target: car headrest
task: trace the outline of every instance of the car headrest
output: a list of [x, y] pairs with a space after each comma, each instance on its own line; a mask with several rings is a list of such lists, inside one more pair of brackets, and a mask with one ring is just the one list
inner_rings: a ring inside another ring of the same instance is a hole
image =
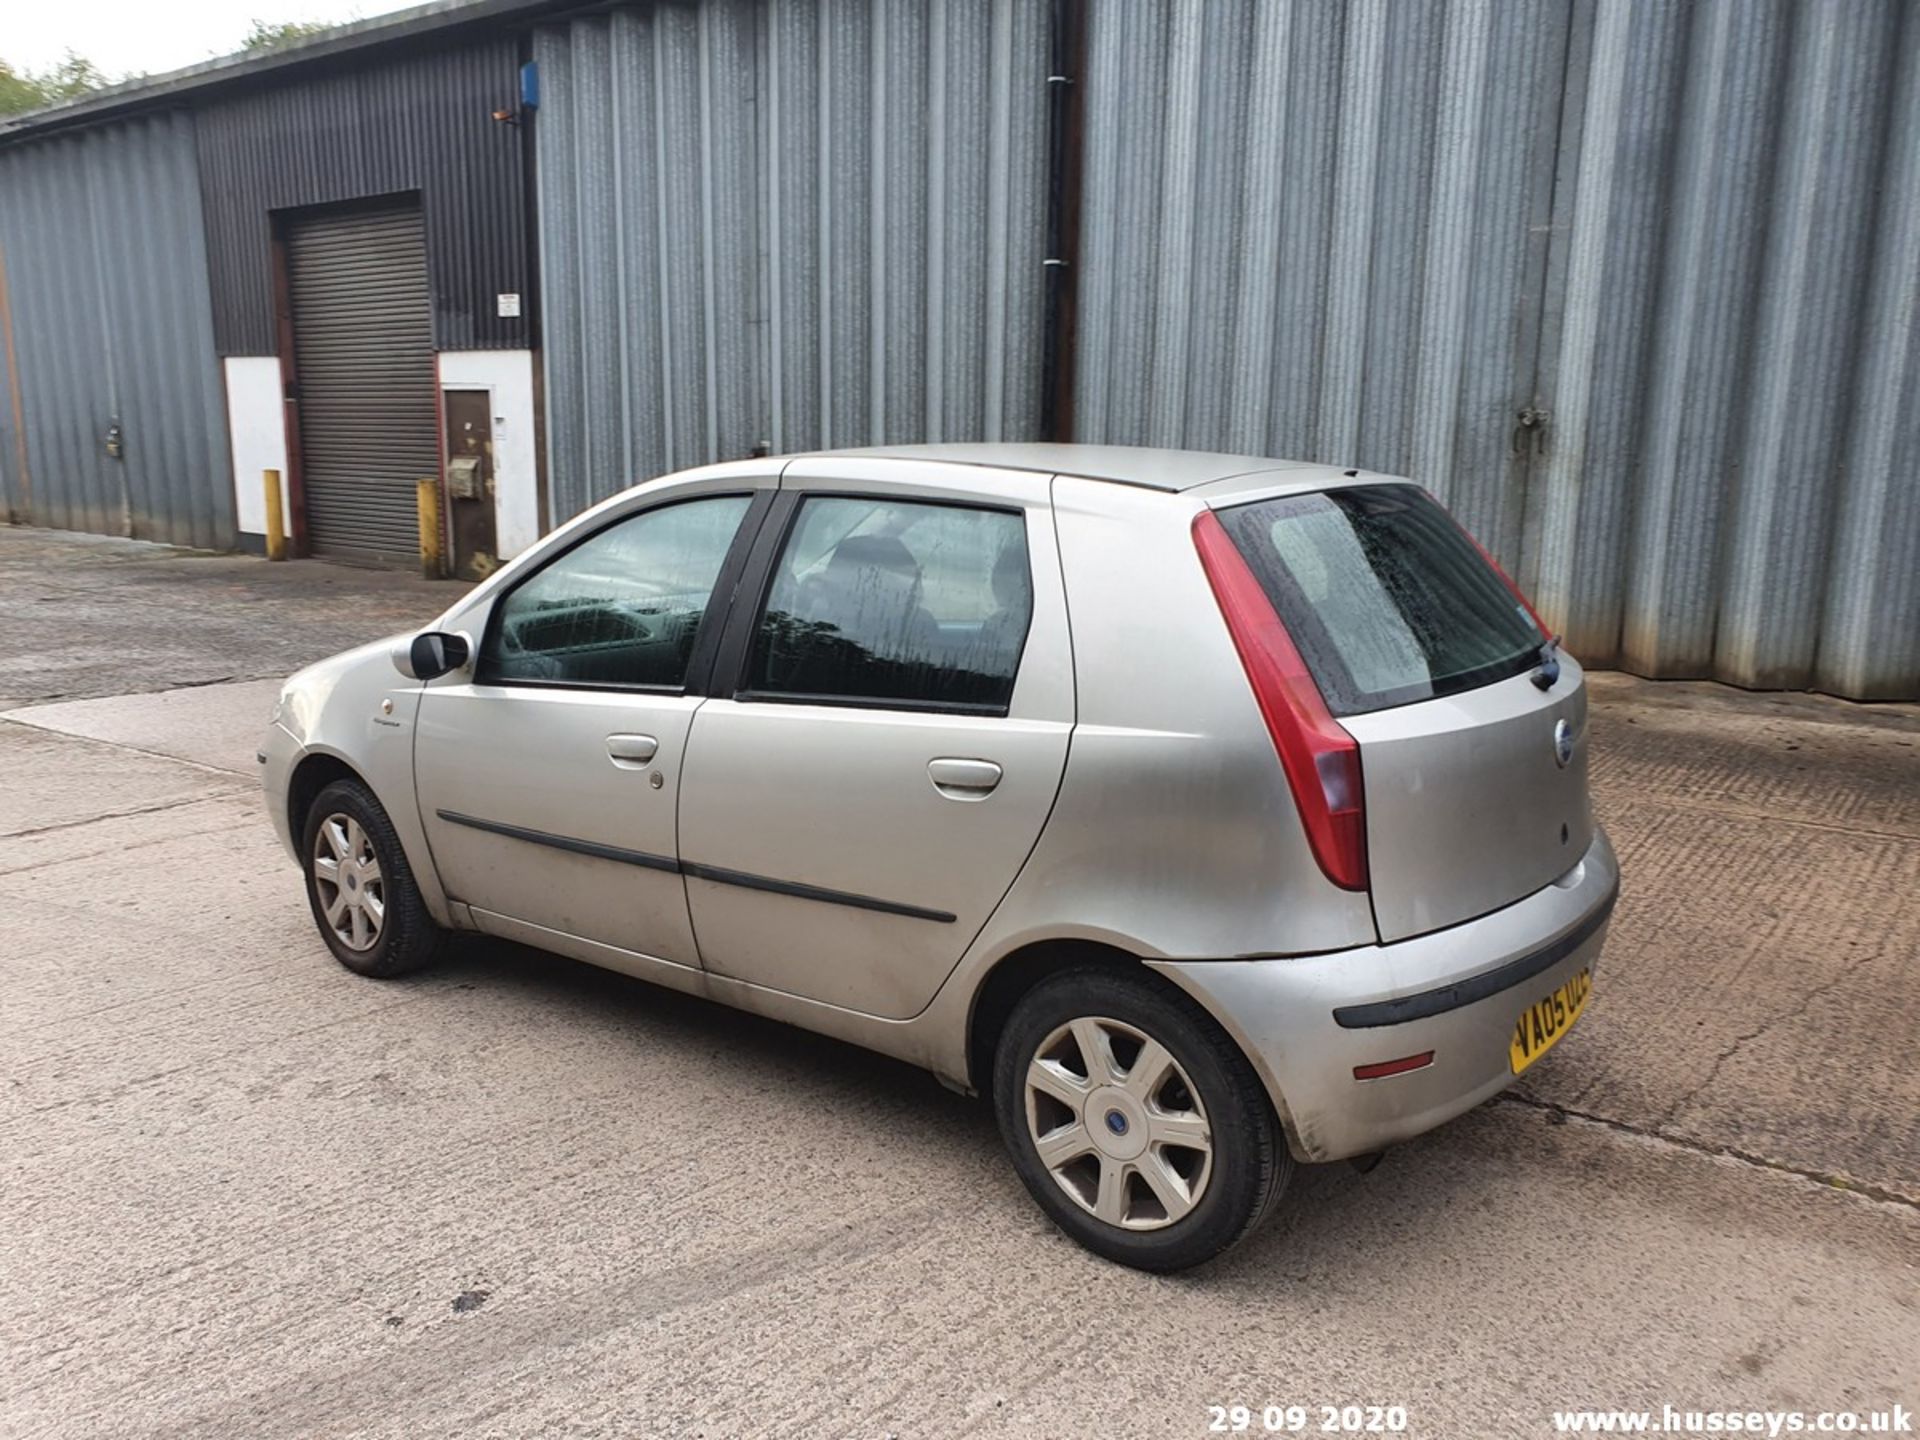
[[998, 554], [991, 574], [991, 588], [996, 601], [1005, 609], [1016, 609], [1031, 602], [1031, 587], [1025, 543], [1021, 540], [1004, 545]]
[[850, 580], [860, 571], [875, 570], [891, 572], [907, 579], [916, 580], [920, 577], [920, 566], [910, 550], [896, 537], [877, 535], [861, 535], [844, 538], [835, 548], [825, 572], [828, 579], [837, 581]]

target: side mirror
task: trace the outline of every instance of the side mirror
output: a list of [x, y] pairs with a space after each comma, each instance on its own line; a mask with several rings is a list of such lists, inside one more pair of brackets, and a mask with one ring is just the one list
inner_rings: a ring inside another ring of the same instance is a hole
[[396, 669], [403, 675], [415, 680], [430, 681], [464, 666], [470, 657], [471, 647], [466, 635], [457, 633], [427, 631], [397, 644], [392, 652], [392, 659]]

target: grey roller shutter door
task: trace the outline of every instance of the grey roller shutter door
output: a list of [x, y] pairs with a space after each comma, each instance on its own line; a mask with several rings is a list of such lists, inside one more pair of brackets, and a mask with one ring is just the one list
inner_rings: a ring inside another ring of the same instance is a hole
[[298, 222], [287, 233], [308, 543], [314, 553], [390, 563], [412, 563], [419, 555], [415, 483], [439, 473], [432, 321], [422, 217], [417, 205], [339, 214]]

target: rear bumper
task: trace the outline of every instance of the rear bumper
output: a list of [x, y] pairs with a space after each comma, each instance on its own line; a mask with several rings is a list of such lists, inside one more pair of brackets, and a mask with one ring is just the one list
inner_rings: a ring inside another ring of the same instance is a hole
[[[1599, 829], [1584, 858], [1552, 885], [1500, 911], [1430, 934], [1391, 944], [1310, 957], [1149, 963], [1201, 1002], [1240, 1044], [1264, 1080], [1298, 1158], [1322, 1162], [1367, 1153], [1422, 1133], [1476, 1106], [1513, 1083], [1508, 1044], [1520, 1013], [1581, 970], [1596, 965], [1619, 886], [1618, 866], [1610, 845]], [[1354, 1069], [1432, 1051], [1432, 1064], [1381, 1079], [1355, 1080]]]

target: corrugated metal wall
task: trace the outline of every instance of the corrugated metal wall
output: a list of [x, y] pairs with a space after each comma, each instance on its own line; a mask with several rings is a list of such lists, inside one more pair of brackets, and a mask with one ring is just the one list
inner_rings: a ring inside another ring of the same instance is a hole
[[537, 142], [550, 474], [555, 521], [638, 479], [767, 445], [775, 452], [907, 440], [1033, 438], [1039, 420], [1047, 30], [1044, 0], [980, 0], [931, 6], [887, 0], [711, 0], [602, 14], [542, 29], [535, 38], [543, 91]]
[[207, 198], [207, 230], [213, 262], [215, 330], [221, 354], [270, 355], [276, 351], [271, 276], [271, 211], [418, 191], [424, 208], [437, 349], [525, 348], [530, 344], [530, 305], [517, 317], [498, 316], [498, 294], [527, 292], [531, 283], [527, 261], [523, 130], [491, 118], [496, 110], [515, 110], [519, 99], [519, 41], [509, 36], [478, 43], [457, 43], [429, 55], [301, 73], [260, 89], [206, 102], [197, 111], [200, 157]]
[[[1283, 453], [1415, 474], [1441, 493], [1519, 575], [1582, 657], [1656, 675], [1709, 675], [1748, 686], [1815, 686], [1858, 697], [1920, 696], [1920, 7], [1887, 0], [1538, 5], [1529, 0], [1119, 1], [1090, 8], [1076, 438]], [[1537, 430], [1515, 428], [1528, 408], [1549, 416]]]
[[1649, 675], [1708, 675], [1749, 686], [1814, 686], [1861, 698], [1920, 695], [1920, 362], [1914, 335], [1920, 252], [1920, 7], [1889, 0], [1753, 5], [1717, 0], [1693, 7], [1599, 6], [1591, 32], [1582, 131], [1567, 160], [1567, 278], [1549, 298], [1566, 316], [1549, 388], [1556, 417], [1541, 505], [1536, 588], [1583, 650]]
[[[10, 303], [11, 344], [0, 343], [0, 469], [9, 511], [27, 523], [213, 548], [231, 548], [236, 537], [221, 376], [210, 321], [205, 242], [191, 118], [178, 112], [88, 128], [77, 134], [0, 146], [0, 246]], [[110, 459], [103, 440], [116, 418], [124, 431], [125, 459]]]
[[1542, 317], [1519, 301], [1544, 279], [1568, 11], [1521, 0], [1492, 5], [1194, 2], [1091, 5], [1075, 438], [1327, 459], [1421, 473], [1489, 543], [1511, 556], [1521, 537], [1527, 459], [1510, 453], [1515, 411], [1529, 403]]
[[[1641, 671], [1876, 697], [1920, 695], [1920, 7], [1897, 0], [1539, 4], [1534, 0], [1093, 0], [1089, 20], [1074, 420], [1077, 438], [1264, 451], [1410, 472], [1434, 486], [1517, 573], [1583, 658]], [[545, 88], [536, 132], [552, 516], [557, 520], [635, 479], [720, 456], [899, 440], [1033, 437], [1040, 421], [1047, 0], [659, 0], [543, 25], [534, 36]], [[378, 193], [424, 192], [441, 347], [523, 346], [531, 318], [498, 318], [494, 295], [527, 288], [522, 131], [490, 119], [516, 97], [517, 41], [503, 38], [207, 102], [197, 127], [175, 115], [0, 147], [0, 214], [18, 375], [0, 350], [0, 479], [8, 507], [43, 522], [225, 545], [233, 527], [203, 251], [212, 248], [218, 348], [272, 354], [268, 212]], [[107, 461], [98, 438], [118, 406], [129, 460]]]

